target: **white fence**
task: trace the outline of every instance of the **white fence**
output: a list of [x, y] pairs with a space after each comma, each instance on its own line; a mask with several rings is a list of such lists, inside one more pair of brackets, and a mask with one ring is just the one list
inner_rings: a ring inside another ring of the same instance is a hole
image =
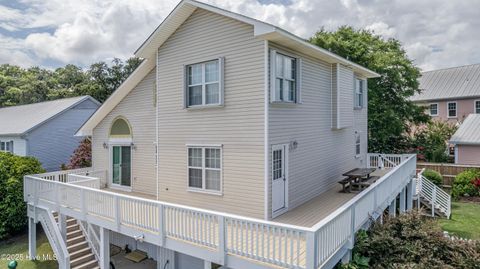
[[40, 205], [87, 222], [134, 237], [141, 236], [144, 241], [167, 247], [179, 251], [192, 247], [206, 260], [228, 266], [231, 260], [239, 258], [287, 268], [320, 268], [332, 258], [342, 248], [352, 245], [355, 233], [374, 215], [383, 211], [398, 194], [411, 180], [415, 173], [416, 163], [416, 155], [383, 156], [372, 154], [368, 165], [384, 163], [382, 167], [392, 167], [392, 169], [375, 183], [311, 228], [295, 226], [206, 210], [108, 192], [86, 186], [43, 179], [41, 175], [24, 177], [25, 200], [32, 205]]

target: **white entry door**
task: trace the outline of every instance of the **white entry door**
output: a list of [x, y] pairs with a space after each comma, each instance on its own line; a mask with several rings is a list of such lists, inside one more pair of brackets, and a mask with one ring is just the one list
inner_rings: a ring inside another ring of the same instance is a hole
[[287, 163], [286, 158], [286, 145], [274, 145], [272, 148], [272, 211], [277, 212], [285, 208], [286, 208], [286, 190], [287, 182], [286, 167]]

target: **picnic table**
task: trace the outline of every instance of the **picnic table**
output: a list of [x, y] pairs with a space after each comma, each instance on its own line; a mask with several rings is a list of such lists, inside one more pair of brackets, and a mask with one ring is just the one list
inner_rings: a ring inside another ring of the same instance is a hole
[[343, 192], [347, 192], [346, 187], [347, 183], [348, 185], [348, 192], [351, 192], [352, 188], [352, 185], [355, 185], [360, 188], [364, 187], [368, 187], [369, 185], [373, 184], [374, 180], [370, 175], [372, 173], [377, 169], [373, 168], [355, 168], [341, 175], [348, 177], [338, 182], [342, 184], [343, 190]]

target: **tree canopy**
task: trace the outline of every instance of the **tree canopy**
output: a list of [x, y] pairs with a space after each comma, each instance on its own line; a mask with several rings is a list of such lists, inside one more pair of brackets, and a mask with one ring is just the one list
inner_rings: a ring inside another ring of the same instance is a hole
[[367, 30], [358, 30], [348, 26], [343, 26], [335, 31], [328, 31], [321, 29], [310, 38], [311, 43], [326, 49], [378, 73], [381, 77], [369, 80], [368, 87], [368, 105], [369, 152], [391, 153], [403, 151], [408, 148], [408, 134], [411, 124], [419, 124], [429, 122], [429, 117], [424, 112], [424, 108], [419, 107], [408, 99], [420, 90], [418, 80], [421, 74], [419, 69], [408, 57], [400, 42], [395, 39], [385, 39]]
[[85, 70], [80, 67], [71, 64], [52, 70], [37, 67], [33, 67], [25, 69], [18, 66], [6, 64], [0, 65], [0, 107], [19, 105], [76, 96], [89, 95], [102, 102], [136, 69], [141, 62], [139, 58], [131, 58], [124, 62], [119, 59], [115, 59], [109, 64], [102, 62], [95, 63]]

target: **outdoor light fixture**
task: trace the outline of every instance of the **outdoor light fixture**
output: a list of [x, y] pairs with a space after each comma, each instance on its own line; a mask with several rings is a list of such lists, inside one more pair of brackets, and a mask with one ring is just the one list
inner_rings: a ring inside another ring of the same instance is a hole
[[103, 144], [103, 148], [106, 149], [108, 148], [108, 145], [105, 141]]

